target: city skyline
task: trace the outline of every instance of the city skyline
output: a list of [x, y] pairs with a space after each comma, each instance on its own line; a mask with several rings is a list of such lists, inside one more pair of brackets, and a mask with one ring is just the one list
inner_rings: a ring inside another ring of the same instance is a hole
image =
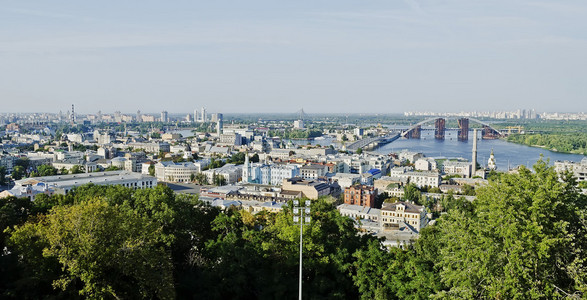
[[460, 0], [440, 2], [407, 0], [400, 2], [373, 1], [369, 2], [339, 1], [276, 3], [269, 1], [227, 2], [223, 3], [183, 1], [164, 5], [153, 2], [107, 2], [93, 3], [43, 2], [11, 3], [0, 8], [0, 25], [7, 30], [0, 31], [0, 94], [3, 112], [65, 112], [74, 102], [79, 113], [132, 111], [182, 113], [205, 106], [207, 110], [228, 113], [292, 113], [303, 107], [308, 113], [381, 113], [400, 114], [406, 111], [433, 111], [514, 110], [527, 107], [546, 112], [568, 112], [587, 111], [587, 82], [585, 26], [587, 22], [587, 4], [579, 1], [560, 3], [533, 1], [483, 1], [472, 3]]

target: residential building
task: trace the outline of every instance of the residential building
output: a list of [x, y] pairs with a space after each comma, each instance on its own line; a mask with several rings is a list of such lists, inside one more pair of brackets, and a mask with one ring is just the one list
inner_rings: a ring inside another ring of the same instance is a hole
[[314, 180], [305, 180], [299, 177], [289, 179], [284, 179], [282, 185], [282, 193], [284, 193], [283, 197], [287, 198], [287, 194], [295, 194], [295, 192], [301, 192], [303, 196], [313, 200], [317, 199], [322, 196], [328, 196], [331, 192], [330, 184]]
[[125, 146], [130, 147], [131, 147], [135, 150], [141, 149], [142, 150], [146, 152], [154, 153], [165, 152], [170, 152], [170, 144], [166, 142], [153, 142], [149, 143], [130, 143]]
[[459, 175], [465, 177], [471, 177], [472, 171], [472, 165], [470, 162], [454, 161], [445, 161], [443, 164], [442, 170], [444, 174], [451, 175]]
[[341, 188], [346, 188], [360, 183], [361, 179], [361, 175], [357, 174], [343, 173], [336, 173], [335, 175], [331, 177], [333, 181], [337, 181]]
[[365, 206], [373, 208], [375, 207], [375, 201], [377, 194], [377, 192], [375, 188], [371, 186], [359, 185], [355, 185], [344, 189], [344, 204], [354, 205]]
[[214, 183], [214, 176], [220, 176], [224, 177], [226, 184], [233, 184], [238, 182], [242, 176], [242, 166], [233, 164], [227, 164], [219, 168], [208, 170], [201, 172], [206, 175], [209, 183]]
[[317, 178], [325, 176], [328, 170], [327, 166], [323, 165], [305, 165], [300, 168], [300, 173], [302, 178], [307, 179], [317, 179]]
[[[267, 185], [281, 185], [284, 179], [288, 179], [300, 176], [300, 170], [297, 165], [285, 164], [253, 164], [249, 166], [248, 176], [245, 176], [245, 170], [243, 169], [243, 182], [260, 184]], [[246, 165], [242, 168], [247, 168], [246, 163], [245, 164]]]
[[560, 173], [566, 171], [571, 171], [578, 181], [587, 181], [587, 156], [578, 163], [567, 161], [556, 161], [554, 164], [555, 170]]
[[[409, 171], [409, 168], [396, 167], [391, 170], [389, 178], [385, 178], [385, 179], [403, 184], [413, 183], [419, 187], [425, 187], [423, 186], [434, 187], [439, 187], [441, 180], [441, 175], [436, 171]], [[384, 179], [384, 177], [381, 178]]]
[[376, 222], [378, 222], [381, 213], [379, 209], [373, 208], [368, 206], [354, 205], [348, 204], [344, 203], [346, 204], [341, 204], [337, 206], [337, 210], [339, 211], [341, 215], [350, 217], [355, 220], [370, 220]]
[[426, 210], [423, 206], [416, 205], [412, 203], [399, 201], [395, 203], [384, 203], [380, 211], [381, 213], [380, 222], [382, 229], [403, 223], [413, 228], [418, 232], [427, 225], [428, 221]]
[[235, 132], [230, 132], [228, 133], [224, 133], [220, 135], [220, 138], [219, 145], [224, 145], [231, 146], [235, 145], [237, 146], [242, 145], [242, 138], [240, 134]]

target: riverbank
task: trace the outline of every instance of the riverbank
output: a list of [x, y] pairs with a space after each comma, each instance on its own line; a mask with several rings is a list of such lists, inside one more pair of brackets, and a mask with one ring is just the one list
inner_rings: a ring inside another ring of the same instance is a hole
[[517, 144], [544, 149], [552, 152], [585, 155], [587, 155], [587, 134], [581, 133], [574, 134], [517, 134], [511, 135], [504, 139], [505, 141]]

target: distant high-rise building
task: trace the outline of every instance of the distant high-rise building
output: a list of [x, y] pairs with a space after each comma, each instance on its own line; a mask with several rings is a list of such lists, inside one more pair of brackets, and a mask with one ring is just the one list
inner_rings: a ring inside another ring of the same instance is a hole
[[198, 112], [196, 108], [194, 111], [193, 119], [195, 123], [196, 122], [199, 120], [198, 116]]
[[223, 114], [221, 113], [217, 113], [216, 115], [217, 121], [216, 119], [217, 125], [217, 134], [219, 138], [222, 133], [223, 129]]
[[72, 104], [72, 108], [70, 117], [70, 121], [72, 125], [75, 124], [75, 115], [74, 104]]
[[161, 122], [167, 123], [168, 121], [169, 123], [168, 112], [166, 111], [162, 111], [161, 114]]
[[294, 128], [297, 129], [304, 129], [304, 121], [302, 120], [295, 120], [294, 123]]
[[207, 120], [207, 113], [205, 107], [202, 107], [201, 110], [201, 120], [202, 122], [206, 122]]
[[139, 110], [137, 110], [136, 119], [137, 122], [141, 122], [141, 111]]

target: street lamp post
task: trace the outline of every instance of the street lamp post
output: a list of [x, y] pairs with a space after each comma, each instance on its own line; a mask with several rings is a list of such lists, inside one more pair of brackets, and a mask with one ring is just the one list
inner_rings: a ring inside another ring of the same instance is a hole
[[[310, 213], [309, 200], [301, 202], [298, 200], [293, 200], [293, 219], [294, 225], [300, 225], [300, 233], [299, 264], [299, 300], [303, 299], [302, 298], [302, 263], [303, 227], [305, 225], [309, 225], [311, 219], [309, 216]], [[306, 201], [308, 202], [308, 206], [304, 205]]]

